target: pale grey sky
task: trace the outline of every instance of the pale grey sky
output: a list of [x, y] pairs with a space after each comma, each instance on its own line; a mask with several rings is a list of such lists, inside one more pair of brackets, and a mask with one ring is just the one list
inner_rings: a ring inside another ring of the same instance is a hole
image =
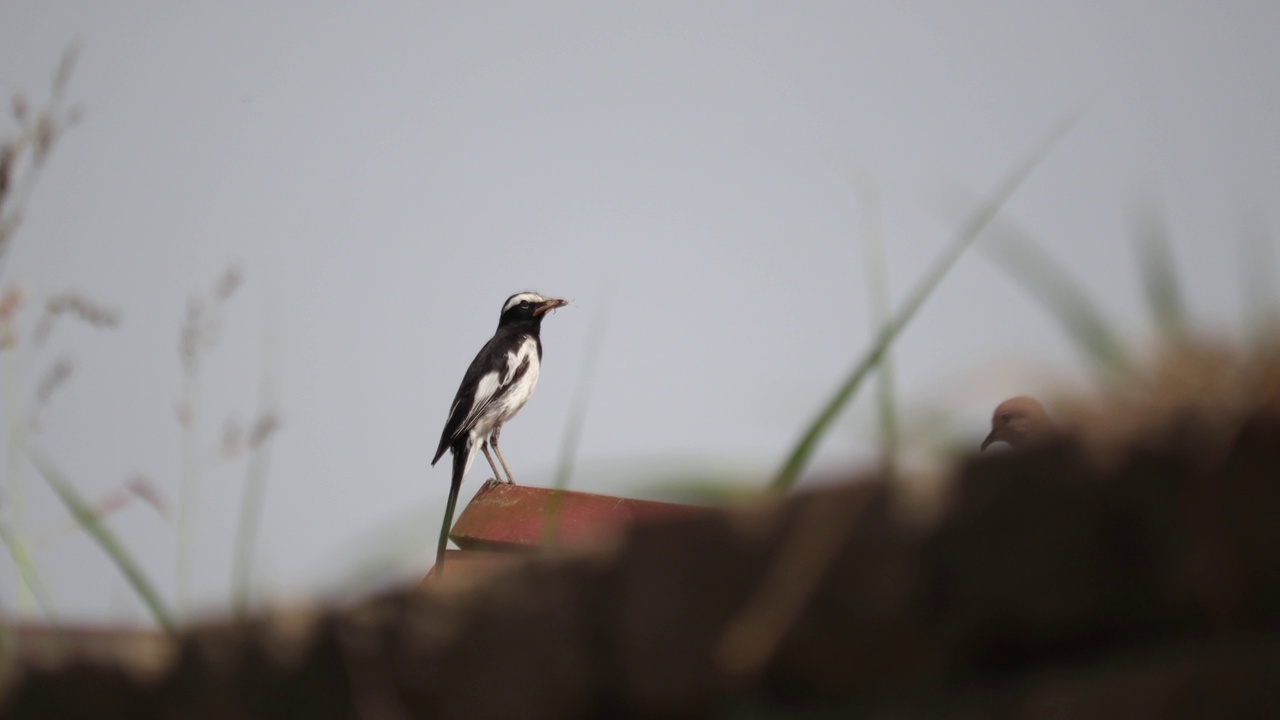
[[[851, 171], [875, 187], [896, 300], [952, 238], [955, 193], [987, 191], [1065, 116], [1084, 111], [1077, 126], [1010, 201], [1008, 215], [1036, 235], [1137, 340], [1149, 336], [1128, 230], [1135, 199], [1156, 196], [1167, 209], [1191, 306], [1204, 323], [1235, 323], [1240, 314], [1238, 240], [1252, 223], [1275, 224], [1280, 201], [1280, 86], [1275, 81], [1280, 7], [1260, 2], [974, 3], [94, 3], [10, 0], [0, 8], [0, 93], [25, 89], [38, 105], [62, 50], [78, 39], [83, 49], [68, 93], [85, 117], [60, 143], [30, 203], [0, 284], [23, 283], [33, 303], [70, 288], [120, 310], [123, 326], [112, 332], [60, 325], [46, 348], [18, 352], [20, 398], [30, 398], [41, 370], [63, 352], [76, 363], [34, 438], [91, 497], [144, 472], [176, 502], [181, 439], [174, 408], [183, 388], [176, 341], [188, 299], [238, 260], [246, 273], [202, 376], [204, 457], [194, 588], [202, 608], [224, 603], [244, 464], [215, 461], [220, 426], [229, 414], [251, 423], [265, 371], [283, 423], [273, 448], [260, 549], [264, 586], [284, 597], [341, 584], [379, 529], [398, 518], [416, 519], [423, 549], [404, 572], [425, 572], [448, 484], [448, 467], [428, 464], [465, 365], [492, 332], [504, 297], [529, 288], [574, 301], [544, 323], [544, 371], [536, 396], [502, 436], [516, 476], [532, 484], [550, 483], [593, 321], [608, 311], [574, 487], [645, 495], [645, 478], [684, 468], [767, 476], [872, 335], [863, 258], [864, 210], [846, 178]], [[1071, 372], [1077, 356], [1054, 322], [979, 251], [964, 257], [895, 349], [900, 390], [910, 405], [942, 402], [976, 443], [997, 400], [1028, 388], [1029, 367]], [[67, 515], [29, 469], [29, 522], [42, 544], [38, 558], [66, 618], [142, 617], [116, 572], [85, 537], [62, 533]], [[170, 597], [173, 589], [173, 530], [145, 508], [133, 507], [111, 521]], [[868, 462], [873, 442], [869, 392], [819, 456], [820, 468]], [[16, 607], [12, 563], [0, 562], [0, 608]], [[485, 477], [477, 465], [462, 492], [465, 502]]]

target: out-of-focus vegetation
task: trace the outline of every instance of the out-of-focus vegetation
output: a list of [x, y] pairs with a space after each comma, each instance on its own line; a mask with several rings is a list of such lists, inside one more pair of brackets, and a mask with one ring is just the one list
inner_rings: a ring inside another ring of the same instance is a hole
[[[135, 556], [109, 527], [113, 516], [136, 502], [150, 507], [174, 525], [177, 551], [176, 586], [173, 596], [182, 612], [188, 607], [193, 532], [198, 504], [198, 484], [206, 438], [200, 434], [200, 371], [222, 332], [223, 308], [243, 282], [243, 271], [236, 263], [225, 269], [208, 292], [191, 297], [177, 343], [185, 381], [177, 412], [183, 446], [178, 511], [175, 518], [160, 484], [142, 475], [130, 476], [97, 502], [85, 496], [56, 460], [38, 446], [46, 407], [53, 401], [59, 388], [72, 379], [74, 364], [69, 356], [45, 357], [45, 341], [59, 322], [73, 320], [104, 330], [118, 326], [122, 319], [116, 310], [74, 291], [57, 292], [35, 303], [24, 284], [6, 277], [7, 261], [19, 236], [26, 204], [62, 135], [81, 121], [84, 111], [68, 102], [68, 90], [79, 51], [75, 46], [66, 53], [54, 73], [47, 100], [37, 109], [24, 91], [11, 97], [11, 115], [17, 130], [9, 136], [0, 135], [0, 325], [0, 347], [7, 461], [6, 495], [0, 500], [0, 540], [12, 561], [18, 581], [16, 613], [0, 606], [0, 614], [29, 619], [37, 610], [47, 622], [58, 621], [56, 598], [43, 578], [28, 514], [28, 469], [33, 469], [66, 510], [75, 528], [82, 529], [104, 551], [160, 627], [172, 630], [182, 615], [176, 614]], [[228, 419], [217, 441], [222, 459], [245, 461], [245, 493], [234, 540], [236, 548], [231, 582], [233, 606], [242, 612], [249, 607], [254, 569], [255, 538], [262, 508], [271, 440], [281, 421], [265, 398], [248, 429]], [[26, 368], [38, 363], [46, 365], [29, 396]], [[24, 331], [31, 313], [40, 310], [30, 332]]]

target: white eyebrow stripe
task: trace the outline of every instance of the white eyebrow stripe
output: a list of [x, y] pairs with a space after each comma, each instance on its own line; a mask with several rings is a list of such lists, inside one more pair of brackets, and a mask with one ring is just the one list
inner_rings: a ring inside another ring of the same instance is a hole
[[523, 301], [527, 301], [535, 303], [541, 303], [546, 299], [537, 293], [531, 292], [524, 292], [511, 296], [503, 307], [503, 313], [511, 309]]

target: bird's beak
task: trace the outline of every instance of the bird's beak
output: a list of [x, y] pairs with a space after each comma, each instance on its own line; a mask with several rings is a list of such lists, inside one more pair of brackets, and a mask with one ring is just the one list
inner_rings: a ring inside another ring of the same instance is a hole
[[568, 304], [566, 300], [552, 298], [546, 300], [535, 308], [533, 313], [535, 317], [542, 317], [550, 311]]
[[993, 429], [981, 444], [980, 450], [985, 451], [989, 445], [1001, 439], [998, 435], [998, 429]]

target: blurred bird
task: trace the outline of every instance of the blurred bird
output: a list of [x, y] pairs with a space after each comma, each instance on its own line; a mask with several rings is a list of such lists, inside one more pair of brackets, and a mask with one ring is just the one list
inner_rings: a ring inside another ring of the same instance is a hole
[[[498, 447], [498, 440], [503, 424], [513, 418], [531, 397], [539, 377], [542, 352], [540, 329], [544, 315], [568, 303], [564, 300], [544, 297], [536, 292], [523, 292], [512, 295], [504, 302], [495, 334], [482, 348], [467, 369], [452, 405], [432, 463], [433, 467], [447, 450], [452, 451], [453, 461], [451, 484], [437, 552], [437, 574], [443, 577], [443, 559], [460, 485], [474, 458], [477, 448], [483, 452], [496, 478], [514, 484], [514, 479]], [[503, 479], [489, 451], [491, 446], [506, 474]]]
[[1022, 448], [1040, 441], [1055, 431], [1055, 426], [1040, 403], [1031, 397], [1019, 396], [1000, 403], [993, 414], [991, 423], [992, 429], [981, 445], [981, 450], [985, 450], [991, 444], [998, 441], [1004, 441], [1015, 449]]

